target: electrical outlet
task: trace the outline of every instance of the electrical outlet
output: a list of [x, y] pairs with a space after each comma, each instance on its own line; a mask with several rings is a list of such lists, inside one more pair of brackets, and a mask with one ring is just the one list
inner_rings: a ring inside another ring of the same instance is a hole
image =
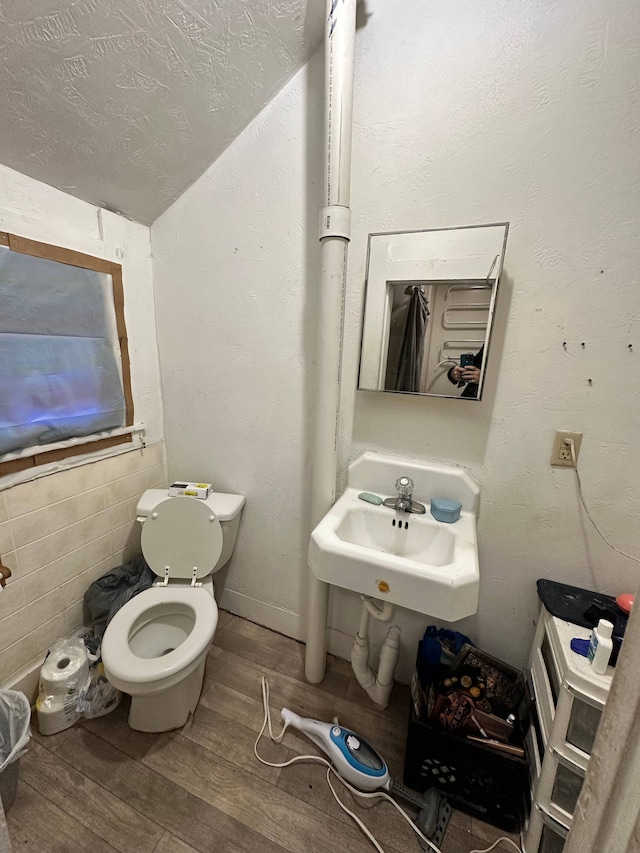
[[551, 458], [551, 466], [574, 468], [570, 445], [566, 443], [566, 439], [572, 439], [574, 444], [576, 467], [583, 434], [581, 433], [566, 431], [556, 431], [554, 441]]

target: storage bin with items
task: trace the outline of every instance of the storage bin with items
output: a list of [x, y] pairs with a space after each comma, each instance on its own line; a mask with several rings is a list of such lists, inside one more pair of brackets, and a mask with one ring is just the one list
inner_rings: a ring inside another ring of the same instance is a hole
[[[614, 670], [610, 665], [604, 674], [596, 673], [590, 665], [588, 659], [572, 650], [573, 641], [588, 641], [590, 629], [553, 615], [543, 602], [528, 664], [528, 687], [531, 699], [529, 712], [530, 726], [527, 736], [527, 744], [531, 762], [531, 814], [523, 832], [522, 842], [525, 853], [560, 853], [564, 848], [564, 840], [569, 832], [590, 759], [590, 755], [611, 685]], [[541, 599], [562, 613], [577, 600], [583, 599], [585, 608], [592, 594], [588, 591], [539, 580], [538, 586]]]
[[[447, 638], [452, 632], [436, 632], [431, 627], [420, 644], [417, 666], [412, 685], [412, 705], [408, 729], [404, 771], [404, 784], [421, 792], [435, 785], [454, 806], [508, 831], [518, 830], [524, 812], [529, 785], [528, 764], [518, 717], [525, 693], [523, 674], [467, 643], [458, 644], [458, 653], [452, 655]], [[443, 652], [438, 661], [434, 662], [433, 639], [445, 640]]]

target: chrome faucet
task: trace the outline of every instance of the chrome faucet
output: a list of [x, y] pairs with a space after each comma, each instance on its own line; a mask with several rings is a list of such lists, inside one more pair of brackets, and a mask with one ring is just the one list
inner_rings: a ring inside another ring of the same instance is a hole
[[422, 514], [426, 512], [425, 506], [417, 501], [412, 500], [412, 496], [414, 485], [413, 481], [405, 475], [397, 479], [395, 485], [398, 495], [396, 498], [388, 498], [384, 500], [383, 505], [396, 510], [411, 513], [417, 513]]

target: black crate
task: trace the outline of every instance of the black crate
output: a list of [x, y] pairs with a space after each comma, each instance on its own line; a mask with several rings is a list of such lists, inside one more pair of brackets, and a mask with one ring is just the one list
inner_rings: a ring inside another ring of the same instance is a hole
[[528, 764], [527, 759], [501, 753], [484, 745], [449, 733], [417, 718], [412, 705], [408, 729], [403, 782], [409, 787], [421, 792], [434, 785], [444, 794], [449, 802], [457, 808], [507, 831], [515, 831], [519, 829], [528, 786]]

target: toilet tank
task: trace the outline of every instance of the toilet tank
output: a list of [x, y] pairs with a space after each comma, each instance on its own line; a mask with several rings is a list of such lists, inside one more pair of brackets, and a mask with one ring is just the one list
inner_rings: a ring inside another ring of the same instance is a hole
[[[221, 555], [212, 572], [218, 571], [227, 563], [231, 556], [235, 545], [242, 510], [246, 498], [242, 495], [212, 492], [203, 502], [210, 506], [215, 515], [220, 522], [223, 535], [223, 546]], [[156, 506], [164, 500], [169, 499], [168, 490], [164, 489], [149, 489], [143, 493], [136, 507], [136, 517], [139, 522], [144, 523]], [[199, 501], [200, 499], [192, 497], [179, 496], [170, 498], [174, 500], [188, 500]]]

